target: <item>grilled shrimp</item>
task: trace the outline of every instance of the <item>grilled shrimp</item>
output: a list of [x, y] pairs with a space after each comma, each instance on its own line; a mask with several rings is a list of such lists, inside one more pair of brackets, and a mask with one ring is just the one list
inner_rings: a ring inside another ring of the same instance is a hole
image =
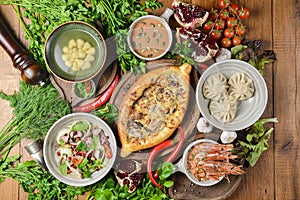
[[188, 157], [187, 165], [189, 170], [199, 181], [218, 180], [222, 177], [229, 175], [239, 175], [244, 173], [242, 167], [230, 162], [230, 160], [235, 160], [238, 156], [231, 153], [232, 149], [233, 149], [233, 145], [216, 144], [205, 142], [194, 145], [188, 153]]

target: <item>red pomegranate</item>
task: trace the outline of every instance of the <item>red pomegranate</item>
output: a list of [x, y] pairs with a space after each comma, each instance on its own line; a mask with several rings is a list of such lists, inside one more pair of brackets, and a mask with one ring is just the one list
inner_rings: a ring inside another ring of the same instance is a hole
[[128, 189], [128, 192], [131, 193], [136, 190], [136, 189], [140, 183], [143, 176], [142, 172], [141, 174], [142, 165], [140, 162], [133, 160], [122, 160], [117, 164], [117, 168], [115, 170], [115, 175], [117, 180], [121, 187], [122, 186], [127, 185]]
[[215, 40], [209, 35], [204, 33], [197, 29], [187, 28], [181, 27], [183, 28], [177, 28], [177, 40], [179, 43], [183, 43], [184, 41], [188, 40], [188, 46], [194, 50], [192, 54], [191, 53], [191, 58], [195, 61], [201, 63], [209, 60], [215, 56], [219, 49], [219, 48]]
[[172, 4], [172, 6], [174, 10], [174, 16], [176, 20], [181, 26], [186, 27], [196, 28], [202, 26], [202, 25], [207, 19], [209, 15], [209, 12], [208, 12], [202, 8], [202, 7], [191, 4], [184, 3], [176, 0], [174, 0]]

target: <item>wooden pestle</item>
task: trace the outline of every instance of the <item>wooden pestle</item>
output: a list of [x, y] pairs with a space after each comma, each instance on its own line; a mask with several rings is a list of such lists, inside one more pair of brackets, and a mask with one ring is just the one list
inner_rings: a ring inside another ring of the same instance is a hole
[[21, 76], [24, 81], [29, 84], [39, 84], [43, 85], [45, 80], [49, 75], [49, 74], [46, 69], [44, 69], [42, 65], [36, 61], [35, 60], [32, 54], [17, 41], [10, 32], [4, 22], [2, 16], [0, 16], [0, 44], [6, 52], [10, 57], [13, 63], [13, 66], [17, 69], [21, 71]]

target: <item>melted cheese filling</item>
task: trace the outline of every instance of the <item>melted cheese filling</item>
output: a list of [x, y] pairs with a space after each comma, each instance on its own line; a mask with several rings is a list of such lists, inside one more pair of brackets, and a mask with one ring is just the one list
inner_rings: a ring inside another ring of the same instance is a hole
[[128, 132], [128, 137], [129, 141], [140, 140], [149, 136], [153, 134], [158, 134], [163, 128], [167, 126], [171, 116], [175, 113], [179, 106], [180, 100], [185, 97], [183, 94], [183, 89], [180, 83], [181, 76], [175, 72], [170, 74], [162, 75], [158, 78], [154, 84], [144, 90], [143, 94], [138, 99], [133, 105], [129, 118], [127, 126], [129, 131]]

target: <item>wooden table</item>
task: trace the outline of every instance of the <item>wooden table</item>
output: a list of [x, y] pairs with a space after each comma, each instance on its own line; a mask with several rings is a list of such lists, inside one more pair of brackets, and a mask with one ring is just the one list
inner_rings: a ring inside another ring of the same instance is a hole
[[[268, 104], [263, 117], [270, 117], [277, 116], [280, 122], [274, 125], [275, 131], [272, 135], [270, 142], [270, 147], [268, 151], [264, 152], [262, 156], [255, 167], [248, 170], [236, 192], [231, 196], [231, 200], [275, 199], [282, 200], [296, 200], [300, 199], [300, 122], [300, 94], [299, 90], [300, 86], [300, 59], [299, 55], [300, 49], [300, 10], [300, 2], [288, 0], [287, 1], [273, 0], [253, 0], [249, 1], [241, 1], [235, 2], [249, 8], [251, 15], [245, 22], [248, 30], [247, 39], [262, 39], [265, 43], [266, 49], [272, 49], [276, 52], [277, 60], [274, 64], [268, 65], [265, 70], [269, 96]], [[13, 68], [9, 56], [0, 48], [0, 89], [7, 93], [12, 93], [19, 89], [20, 72]], [[17, 183], [11, 180], [7, 180], [0, 185], [0, 199], [7, 200], [26, 199], [26, 195], [22, 190]], [[13, 10], [10, 6], [5, 6], [1, 5], [0, 10], [16, 36], [21, 39], [25, 45], [28, 45], [17, 17]], [[2, 128], [11, 117], [11, 110], [7, 101], [0, 100], [0, 128]], [[23, 154], [22, 160], [30, 159], [30, 157], [23, 147], [29, 141], [22, 141], [21, 144], [13, 148], [11, 154]], [[190, 2], [200, 5], [207, 9], [212, 6], [216, 7], [216, 1], [207, 0], [199, 1], [194, 0]], [[164, 6], [170, 7], [172, 0], [164, 0]], [[156, 14], [162, 14], [163, 8], [155, 11]]]

